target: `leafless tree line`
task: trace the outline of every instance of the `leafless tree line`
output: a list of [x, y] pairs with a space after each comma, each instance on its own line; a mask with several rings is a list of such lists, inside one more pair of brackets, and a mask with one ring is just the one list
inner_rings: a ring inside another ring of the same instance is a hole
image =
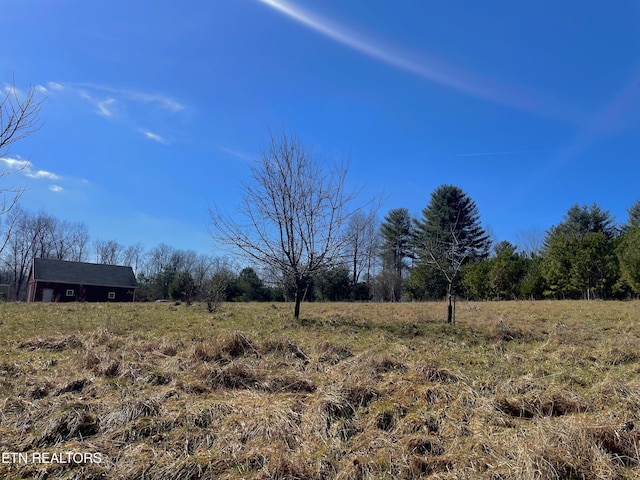
[[[48, 258], [71, 261], [79, 261], [103, 264], [131, 266], [139, 279], [145, 282], [157, 281], [162, 274], [166, 283], [170, 283], [176, 274], [187, 272], [198, 285], [204, 285], [214, 273], [221, 269], [224, 263], [219, 259], [188, 250], [180, 250], [166, 244], [160, 244], [147, 251], [142, 244], [124, 245], [113, 239], [107, 240], [91, 240], [88, 228], [83, 222], [72, 222], [60, 219], [46, 212], [31, 212], [18, 205], [3, 217], [2, 242], [4, 246], [0, 252], [0, 270], [2, 282], [10, 284], [14, 299], [23, 299], [33, 258]], [[160, 289], [154, 294], [161, 298], [167, 297], [166, 285], [164, 290]]]
[[[187, 274], [201, 301], [220, 300], [224, 295], [223, 291], [229, 280], [235, 277], [242, 266], [227, 259], [176, 248], [163, 242], [148, 250], [140, 243], [125, 245], [114, 239], [91, 239], [87, 225], [82, 222], [74, 222], [61, 219], [44, 211], [32, 212], [18, 205], [3, 217], [2, 240], [4, 247], [0, 252], [0, 283], [10, 284], [13, 299], [23, 300], [33, 258], [48, 258], [104, 264], [132, 266], [141, 285], [139, 298], [153, 300], [169, 297], [169, 286], [179, 275]], [[343, 232], [347, 239], [340, 258], [334, 266], [349, 269], [352, 284], [373, 282], [379, 268], [377, 222], [371, 213], [359, 212], [350, 219]], [[267, 284], [286, 288], [287, 279], [283, 278], [282, 271], [260, 269], [261, 276]]]

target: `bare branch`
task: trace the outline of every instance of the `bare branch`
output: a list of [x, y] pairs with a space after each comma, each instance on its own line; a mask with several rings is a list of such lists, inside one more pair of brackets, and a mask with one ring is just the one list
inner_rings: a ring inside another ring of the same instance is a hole
[[[35, 100], [35, 87], [30, 87], [26, 93], [22, 94], [14, 84], [5, 87], [4, 92], [0, 97], [0, 159], [7, 160], [12, 145], [38, 131], [41, 126], [39, 118], [40, 110], [43, 100]], [[14, 207], [26, 189], [25, 187], [1, 187], [0, 192], [1, 199], [0, 204], [0, 215], [7, 213]], [[9, 170], [0, 172], [0, 179], [29, 168], [30, 162], [23, 161], [8, 163]]]
[[35, 99], [35, 88], [31, 86], [22, 99], [20, 97], [20, 92], [14, 85], [5, 87], [5, 91], [4, 95], [0, 101], [0, 158], [8, 155], [10, 146], [15, 143], [31, 135], [40, 129], [41, 125], [39, 117], [42, 100], [39, 101]]
[[298, 318], [300, 302], [308, 286], [309, 277], [314, 273], [341, 261], [350, 239], [343, 232], [350, 219], [364, 208], [348, 209], [358, 192], [345, 192], [345, 181], [349, 164], [342, 164], [326, 171], [302, 145], [297, 137], [284, 134], [277, 137], [272, 135], [269, 143], [264, 150], [262, 157], [251, 169], [252, 182], [244, 187], [244, 195], [238, 218], [233, 218], [224, 214], [215, 206], [210, 207], [210, 216], [213, 227], [212, 236], [221, 243], [234, 248], [253, 261], [266, 266], [269, 271], [282, 272], [283, 277], [296, 285], [296, 304], [294, 314]]

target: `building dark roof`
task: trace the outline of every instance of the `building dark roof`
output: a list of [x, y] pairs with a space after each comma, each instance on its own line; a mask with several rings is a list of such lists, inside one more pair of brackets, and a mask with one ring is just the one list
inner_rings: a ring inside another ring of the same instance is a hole
[[33, 268], [33, 272], [34, 280], [56, 283], [63, 283], [85, 285], [97, 285], [101, 286], [133, 288], [137, 287], [137, 282], [132, 268], [128, 266], [122, 266], [77, 262], [65, 261], [53, 259], [34, 259]]

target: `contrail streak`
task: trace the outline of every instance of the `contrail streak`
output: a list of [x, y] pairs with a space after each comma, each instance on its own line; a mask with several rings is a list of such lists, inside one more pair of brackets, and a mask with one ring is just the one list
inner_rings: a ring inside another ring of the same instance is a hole
[[513, 155], [535, 153], [553, 153], [563, 151], [567, 151], [571, 149], [566, 148], [561, 149], [540, 149], [528, 150], [506, 151], [485, 152], [469, 153], [464, 153], [456, 154], [456, 157], [467, 157], [490, 156], [509, 155]]
[[499, 104], [520, 110], [558, 119], [574, 121], [582, 117], [572, 109], [561, 106], [559, 101], [552, 99], [544, 99], [531, 93], [477, 74], [438, 60], [421, 61], [391, 47], [374, 41], [335, 23], [283, 0], [257, 0], [261, 3], [285, 15], [303, 25], [335, 41], [374, 59], [433, 82], [458, 91]]

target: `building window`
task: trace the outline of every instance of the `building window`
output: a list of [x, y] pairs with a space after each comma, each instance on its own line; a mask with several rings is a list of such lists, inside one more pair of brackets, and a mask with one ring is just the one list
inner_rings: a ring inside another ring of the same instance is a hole
[[74, 290], [72, 289], [67, 289], [66, 292], [66, 296], [69, 297], [73, 297], [74, 295]]
[[108, 292], [108, 299], [112, 300], [115, 299], [115, 292]]

